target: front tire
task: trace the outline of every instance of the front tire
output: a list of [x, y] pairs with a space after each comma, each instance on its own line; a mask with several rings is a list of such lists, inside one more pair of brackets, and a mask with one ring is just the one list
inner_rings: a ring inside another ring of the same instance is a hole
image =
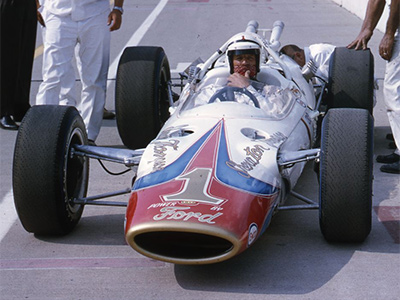
[[146, 147], [149, 142], [154, 139], [165, 122], [169, 117], [168, 84], [171, 78], [169, 65], [167, 57], [164, 51], [161, 47], [128, 47], [124, 51], [119, 62], [117, 74], [115, 102], [117, 123], [118, 131], [124, 145], [130, 149], [134, 149]]
[[373, 157], [373, 119], [366, 109], [330, 109], [323, 120], [320, 163], [320, 228], [326, 240], [330, 242], [363, 242], [368, 235], [371, 229], [372, 181]]
[[374, 95], [374, 59], [372, 54], [369, 49], [365, 50], [360, 50], [348, 49], [345, 47], [337, 47], [332, 54], [330, 59], [328, 92], [328, 109], [333, 108], [360, 108], [368, 110], [372, 116], [373, 111]]
[[44, 105], [33, 107], [28, 111], [21, 124], [16, 141], [13, 165], [13, 186], [15, 206], [23, 227], [29, 232], [42, 235], [62, 235], [71, 231], [76, 225], [80, 219], [84, 208], [82, 205], [74, 205], [71, 199], [86, 196], [88, 182], [89, 168], [88, 159], [80, 157], [71, 157], [71, 149], [74, 144], [82, 145], [87, 144], [87, 136], [85, 126], [81, 117], [75, 107], [65, 106], [48, 106]]

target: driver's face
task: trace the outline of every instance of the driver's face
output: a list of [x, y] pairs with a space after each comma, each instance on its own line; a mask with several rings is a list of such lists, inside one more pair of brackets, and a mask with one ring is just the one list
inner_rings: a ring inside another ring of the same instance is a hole
[[234, 66], [249, 66], [249, 67], [257, 65], [256, 64], [256, 59], [255, 55], [251, 54], [243, 54], [239, 55], [235, 55], [233, 56], [233, 60]]
[[253, 54], [241, 54], [239, 55], [235, 55], [233, 56], [233, 60], [234, 72], [243, 75], [243, 77], [246, 72], [246, 71], [250, 70], [251, 76], [249, 77], [254, 77], [256, 74], [256, 56]]

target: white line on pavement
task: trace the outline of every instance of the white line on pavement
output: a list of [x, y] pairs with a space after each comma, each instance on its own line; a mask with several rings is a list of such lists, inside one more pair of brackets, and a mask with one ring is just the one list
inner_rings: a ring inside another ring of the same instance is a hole
[[14, 206], [13, 193], [11, 189], [2, 200], [0, 204], [0, 241], [1, 242], [17, 219], [17, 214]]
[[130, 39], [109, 67], [108, 78], [116, 78], [116, 73], [119, 60], [123, 52], [123, 51], [126, 47], [137, 46], [145, 34], [151, 26], [155, 20], [161, 12], [165, 6], [167, 4], [168, 0], [161, 0], [152, 12], [141, 25], [131, 37]]

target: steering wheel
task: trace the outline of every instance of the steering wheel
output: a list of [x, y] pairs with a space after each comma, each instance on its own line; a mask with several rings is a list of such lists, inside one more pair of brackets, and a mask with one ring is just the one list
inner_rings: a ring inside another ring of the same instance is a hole
[[250, 98], [254, 104], [255, 107], [260, 108], [259, 102], [258, 101], [256, 97], [249, 91], [245, 88], [226, 86], [214, 94], [210, 99], [208, 103], [214, 103], [218, 98], [221, 102], [226, 101], [235, 101], [234, 91], [235, 92], [240, 92], [244, 94]]

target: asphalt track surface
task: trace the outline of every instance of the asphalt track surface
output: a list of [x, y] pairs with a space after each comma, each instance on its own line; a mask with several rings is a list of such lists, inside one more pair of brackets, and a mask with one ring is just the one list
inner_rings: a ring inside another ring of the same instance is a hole
[[[387, 299], [399, 299], [400, 265], [399, 247], [400, 193], [400, 175], [384, 174], [379, 171], [380, 164], [374, 164], [373, 226], [371, 233], [363, 244], [328, 244], [319, 231], [318, 211], [290, 211], [277, 214], [265, 234], [249, 249], [237, 257], [222, 263], [203, 266], [184, 266], [155, 261], [142, 256], [126, 245], [123, 234], [124, 208], [86, 207], [81, 221], [71, 234], [61, 237], [42, 237], [27, 233], [17, 219], [13, 203], [11, 176], [13, 154], [16, 132], [0, 130], [1, 145], [0, 224], [1, 252], [0, 265], [1, 299]], [[275, 20], [282, 20], [286, 26], [281, 39], [282, 44], [293, 43], [303, 46], [323, 42], [340, 46], [347, 45], [357, 34], [361, 25], [361, 20], [329, 0], [173, 0], [169, 1], [147, 0], [125, 2], [122, 29], [112, 34], [111, 64], [106, 108], [114, 110], [115, 71], [119, 55], [125, 46], [144, 45], [161, 46], [166, 50], [172, 70], [177, 71], [198, 57], [207, 58], [232, 35], [243, 30], [250, 19], [257, 20], [262, 28], [270, 28]], [[128, 187], [131, 179], [130, 174], [115, 178], [104, 173], [96, 162], [91, 162], [89, 193], [100, 193]], [[375, 109], [375, 155], [390, 153], [384, 136], [390, 131], [382, 96], [382, 80]], [[295, 190], [313, 199], [318, 197], [317, 179], [309, 163]], [[122, 145], [117, 132], [115, 120], [105, 120], [96, 144], [109, 146]], [[40, 32], [38, 28], [37, 46], [39, 50], [34, 64], [31, 100], [33, 104], [41, 77]], [[377, 51], [382, 33], [376, 32], [369, 44], [375, 56], [375, 77], [383, 78], [384, 64]], [[111, 169], [118, 171], [119, 167], [111, 165]], [[126, 200], [126, 196], [121, 196], [119, 200]], [[291, 197], [288, 202], [297, 203]]]

